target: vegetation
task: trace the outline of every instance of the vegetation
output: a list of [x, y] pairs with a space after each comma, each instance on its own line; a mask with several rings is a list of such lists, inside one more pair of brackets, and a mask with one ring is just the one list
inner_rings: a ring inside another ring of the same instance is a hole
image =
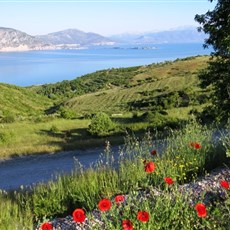
[[[101, 214], [105, 224], [104, 229], [122, 229], [122, 220], [130, 220], [136, 229], [149, 229], [154, 225], [158, 229], [167, 229], [174, 223], [175, 229], [185, 227], [193, 230], [195, 225], [197, 229], [212, 229], [214, 225], [216, 229], [227, 229], [229, 225], [230, 204], [229, 189], [220, 188], [225, 195], [225, 199], [221, 201], [217, 200], [213, 203], [207, 204], [205, 218], [198, 217], [195, 208], [196, 204], [205, 201], [201, 199], [207, 194], [201, 194], [201, 198], [190, 200], [191, 194], [179, 192], [179, 185], [193, 181], [199, 176], [208, 172], [212, 169], [225, 163], [229, 165], [229, 161], [226, 157], [227, 149], [222, 146], [230, 146], [226, 138], [223, 143], [213, 143], [211, 130], [192, 122], [183, 129], [171, 133], [165, 142], [159, 141], [154, 143], [152, 137], [148, 132], [142, 140], [127, 135], [125, 147], [118, 153], [112, 153], [108, 145], [98, 162], [86, 169], [76, 159], [74, 172], [70, 175], [58, 176], [55, 181], [51, 181], [47, 184], [34, 187], [30, 191], [22, 190], [11, 193], [2, 192], [0, 195], [1, 203], [0, 229], [8, 225], [10, 230], [20, 225], [22, 229], [33, 229], [33, 223], [40, 224], [47, 221], [51, 218], [63, 216], [70, 214], [77, 208], [82, 208], [89, 219], [93, 219], [91, 211], [98, 208], [97, 204], [103, 198], [113, 201], [116, 195], [121, 194], [127, 200], [119, 206], [113, 205], [110, 210]], [[149, 215], [148, 220], [144, 223], [136, 218], [138, 211], [146, 211]], [[142, 199], [139, 194], [148, 191], [148, 196]], [[164, 182], [164, 178], [168, 178], [167, 183]], [[95, 226], [95, 230], [102, 227]], [[157, 196], [154, 191], [160, 192]], [[148, 166], [151, 161], [153, 165]]]
[[38, 116], [44, 113], [44, 111], [47, 107], [51, 106], [53, 102], [45, 97], [31, 92], [26, 88], [19, 87], [17, 86], [0, 83], [0, 122], [5, 123], [10, 123], [14, 121], [15, 120], [23, 120], [28, 118], [32, 116]]
[[[179, 128], [194, 116], [200, 114], [203, 107], [209, 103], [209, 96], [212, 91], [200, 89], [197, 75], [199, 70], [205, 67], [208, 59], [205, 55], [196, 57], [191, 57], [174, 61], [137, 67], [105, 70], [96, 72], [71, 81], [65, 81], [60, 83], [24, 88], [4, 84], [0, 84], [0, 97], [2, 100], [0, 110], [0, 123], [1, 128], [0, 133], [0, 157], [8, 157], [16, 155], [51, 152], [81, 148], [93, 147], [100, 144], [104, 144], [107, 138], [113, 144], [122, 143], [124, 134], [134, 132], [138, 135], [142, 135], [147, 129], [154, 130], [157, 128], [164, 133], [167, 128]], [[112, 122], [106, 130], [94, 132], [89, 127], [94, 114], [104, 112]], [[80, 91], [75, 88], [73, 82], [82, 82], [82, 87]], [[55, 88], [51, 97], [48, 92], [50, 88]], [[72, 88], [64, 87], [69, 84], [73, 85]], [[102, 82], [98, 83], [100, 78]]]
[[101, 112], [94, 115], [89, 126], [88, 130], [90, 134], [98, 136], [108, 135], [109, 132], [115, 128], [115, 125], [107, 114]]
[[[209, 61], [208, 66], [199, 76], [202, 88], [208, 87], [213, 89], [213, 93], [211, 99], [212, 105], [207, 108], [204, 115], [215, 118], [219, 121], [227, 123], [230, 115], [230, 74], [230, 38], [229, 34], [230, 26], [230, 22], [229, 18], [230, 14], [230, 5], [228, 0], [218, 0], [214, 10], [201, 15], [196, 15], [195, 19], [201, 24], [200, 31], [203, 31], [210, 36], [205, 40], [204, 47], [212, 46], [214, 50], [212, 54], [212, 59]], [[209, 1], [213, 3], [213, 0]]]

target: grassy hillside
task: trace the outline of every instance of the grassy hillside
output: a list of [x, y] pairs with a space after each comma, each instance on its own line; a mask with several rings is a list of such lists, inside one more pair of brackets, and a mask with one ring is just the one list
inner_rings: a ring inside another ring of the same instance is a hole
[[45, 109], [46, 108], [52, 105], [52, 104], [51, 100], [47, 100], [47, 98], [41, 95], [39, 95], [29, 91], [27, 88], [24, 88], [12, 85], [0, 83], [0, 117], [13, 116], [17, 117], [18, 116], [24, 116], [26, 117], [31, 115], [35, 115], [42, 114]]
[[[54, 84], [50, 84], [25, 88], [4, 84], [0, 84], [0, 128], [0, 145], [1, 157], [7, 157], [15, 155], [50, 152], [94, 146], [103, 144], [106, 138], [110, 140], [111, 144], [120, 143], [123, 141], [123, 137], [127, 131], [142, 133], [156, 128], [164, 134], [165, 128], [178, 128], [198, 112], [209, 102], [209, 97], [210, 91], [205, 91], [200, 88], [197, 73], [207, 65], [208, 56], [198, 56], [177, 60], [175, 61], [136, 67], [112, 69], [95, 72], [76, 79], [72, 81], [65, 81]], [[91, 122], [92, 115], [100, 111], [106, 112], [112, 120], [115, 125], [108, 132], [104, 131], [96, 135], [89, 134], [88, 129]]]
[[186, 107], [189, 105], [202, 104], [208, 92], [203, 92], [198, 86], [199, 82], [197, 78], [198, 71], [206, 66], [208, 58], [207, 56], [198, 56], [183, 59], [179, 59], [175, 61], [136, 67], [111, 69], [99, 71], [70, 81], [64, 81], [53, 84], [49, 84], [25, 88], [4, 84], [0, 84], [0, 116], [8, 114], [13, 115], [29, 116], [44, 113], [55, 113], [55, 107], [53, 107], [54, 102], [57, 110], [61, 105], [67, 108], [74, 110], [78, 113], [94, 113], [98, 111], [104, 111], [111, 114], [124, 112], [137, 111], [155, 110], [157, 106], [161, 109], [171, 109], [165, 104], [169, 104], [173, 107]]
[[[120, 68], [120, 72], [116, 69], [104, 71], [100, 71], [100, 75], [105, 75], [104, 79], [109, 76], [109, 72], [111, 72], [111, 78], [120, 82], [115, 85], [109, 78], [103, 82], [103, 87], [98, 91], [76, 96], [68, 100], [64, 104], [65, 106], [79, 112], [88, 112], [105, 111], [111, 114], [132, 111], [143, 111], [154, 110], [161, 105], [165, 109], [170, 109], [170, 106], [164, 104], [171, 104], [171, 107], [186, 107], [189, 105], [197, 105], [202, 104], [208, 92], [204, 92], [198, 87], [199, 82], [197, 76], [198, 71], [206, 66], [208, 58], [203, 56], [201, 57], [187, 58], [176, 61], [137, 67], [129, 70], [129, 74], [126, 79], [126, 71]], [[91, 74], [91, 83], [95, 79], [96, 83], [99, 73]], [[115, 72], [118, 72], [120, 78], [116, 78]], [[86, 77], [88, 82], [89, 75]], [[86, 79], [83, 76], [82, 80]], [[176, 101], [171, 103], [172, 100]]]

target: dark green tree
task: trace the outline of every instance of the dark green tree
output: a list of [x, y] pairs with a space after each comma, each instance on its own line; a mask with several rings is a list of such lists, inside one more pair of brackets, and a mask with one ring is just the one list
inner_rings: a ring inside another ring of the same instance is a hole
[[[208, 64], [208, 67], [199, 74], [199, 77], [201, 81], [201, 87], [205, 88], [209, 87], [214, 91], [211, 98], [212, 102], [212, 106], [206, 109], [205, 113], [211, 115], [218, 120], [226, 122], [230, 116], [230, 0], [217, 0], [217, 3], [215, 7], [212, 11], [209, 11], [204, 14], [195, 16], [195, 20], [201, 25], [198, 29], [198, 31], [202, 31], [209, 36], [204, 42], [204, 48], [213, 47], [213, 51], [211, 54], [211, 58]], [[216, 0], [209, 0], [210, 2], [214, 2]]]
[[91, 121], [91, 124], [89, 126], [88, 131], [91, 135], [100, 136], [105, 136], [109, 134], [109, 132], [115, 128], [115, 124], [113, 122], [107, 114], [102, 112], [100, 112], [95, 114]]

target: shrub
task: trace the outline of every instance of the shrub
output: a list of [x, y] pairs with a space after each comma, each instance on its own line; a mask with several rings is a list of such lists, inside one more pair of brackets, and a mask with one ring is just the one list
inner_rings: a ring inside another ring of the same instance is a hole
[[2, 124], [3, 123], [12, 123], [16, 120], [15, 119], [13, 115], [8, 115], [4, 117], [1, 119]]
[[6, 143], [11, 139], [12, 135], [13, 134], [9, 133], [0, 132], [0, 145], [2, 143]]
[[50, 132], [53, 133], [58, 133], [60, 130], [56, 127], [58, 126], [52, 125], [51, 129], [50, 127]]
[[75, 111], [72, 110], [67, 108], [61, 107], [59, 110], [60, 117], [64, 118], [65, 119], [72, 119], [76, 117], [76, 115]]
[[94, 114], [96, 115], [92, 118], [91, 123], [89, 126], [88, 131], [91, 135], [100, 136], [104, 136], [109, 134], [109, 132], [115, 128], [115, 124], [112, 121], [108, 115], [102, 112], [96, 114]]

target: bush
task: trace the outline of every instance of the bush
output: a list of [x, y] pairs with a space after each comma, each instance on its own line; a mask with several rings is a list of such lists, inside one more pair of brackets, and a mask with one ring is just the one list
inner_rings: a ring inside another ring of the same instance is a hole
[[61, 117], [65, 119], [72, 119], [76, 118], [76, 114], [74, 110], [73, 112], [73, 110], [62, 107], [59, 109], [60, 118]]
[[53, 133], [58, 133], [60, 130], [56, 127], [58, 126], [52, 125], [51, 129], [50, 127], [50, 132]]
[[115, 128], [115, 124], [112, 121], [108, 115], [102, 112], [96, 114], [95, 115], [92, 119], [91, 124], [89, 126], [88, 131], [91, 135], [100, 136], [104, 136], [109, 134], [109, 132]]
[[16, 120], [15, 119], [13, 115], [8, 115], [6, 116], [1, 119], [1, 123], [12, 123]]
[[6, 143], [11, 139], [12, 135], [13, 134], [9, 133], [0, 132], [0, 145], [2, 143]]

